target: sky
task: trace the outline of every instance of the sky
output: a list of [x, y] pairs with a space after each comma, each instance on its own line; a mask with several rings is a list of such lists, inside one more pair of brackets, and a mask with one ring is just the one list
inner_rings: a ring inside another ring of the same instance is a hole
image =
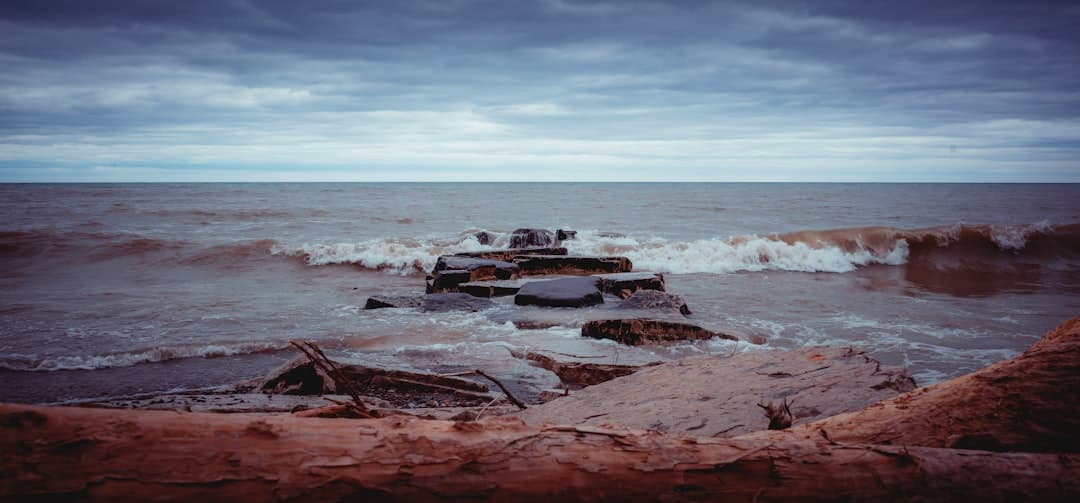
[[237, 181], [776, 181], [1080, 182], [1080, 2], [937, 0], [696, 1], [474, 0], [301, 1], [211, 0], [3, 0], [0, 9], [0, 182]]

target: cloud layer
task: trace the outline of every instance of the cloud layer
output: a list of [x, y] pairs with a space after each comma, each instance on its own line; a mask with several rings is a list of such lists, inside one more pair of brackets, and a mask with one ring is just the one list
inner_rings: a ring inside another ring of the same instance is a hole
[[1071, 2], [882, 2], [875, 0], [797, 2], [637, 2], [428, 0], [387, 2], [199, 1], [6, 1], [0, 6], [0, 181], [534, 180], [1080, 181], [1080, 44], [1074, 28], [1080, 25], [1080, 9]]

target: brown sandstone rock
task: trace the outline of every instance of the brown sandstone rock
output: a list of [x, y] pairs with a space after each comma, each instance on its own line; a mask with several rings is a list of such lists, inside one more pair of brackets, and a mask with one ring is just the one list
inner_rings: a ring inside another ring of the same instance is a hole
[[797, 425], [843, 412], [858, 410], [877, 401], [914, 388], [914, 384], [906, 370], [882, 366], [865, 352], [841, 348], [807, 348], [790, 351], [764, 350], [739, 353], [732, 357], [708, 356], [695, 357], [641, 369], [632, 374], [582, 389], [565, 398], [529, 408], [517, 415], [530, 424], [551, 423], [585, 425], [612, 424], [706, 437], [734, 437], [748, 432], [767, 429], [769, 421], [757, 404], [788, 401]]
[[733, 336], [708, 330], [693, 324], [661, 320], [647, 319], [611, 319], [586, 322], [582, 327], [582, 336], [600, 339], [609, 339], [632, 346], [643, 344], [661, 343], [685, 340], [699, 340], [717, 337], [732, 340], [738, 340]]
[[[624, 298], [640, 290], [650, 290], [665, 291], [665, 285], [664, 278], [661, 273], [647, 272], [626, 272], [622, 273], [600, 274], [594, 276], [601, 278], [603, 292], [614, 294]], [[629, 293], [625, 297], [620, 293], [625, 291]]]
[[519, 267], [522, 275], [549, 275], [553, 274], [570, 275], [593, 275], [597, 274], [630, 272], [632, 268], [632, 262], [627, 257], [593, 257], [549, 255], [516, 256], [513, 260]]

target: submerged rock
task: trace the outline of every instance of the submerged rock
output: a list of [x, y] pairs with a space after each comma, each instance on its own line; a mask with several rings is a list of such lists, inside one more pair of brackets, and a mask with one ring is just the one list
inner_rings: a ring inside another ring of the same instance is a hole
[[510, 240], [509, 248], [538, 248], [551, 247], [556, 245], [556, 235], [549, 230], [543, 229], [521, 228], [513, 231]]
[[522, 275], [550, 275], [554, 274], [573, 275], [589, 275], [609, 273], [619, 273], [632, 272], [632, 263], [627, 257], [597, 257], [546, 255], [517, 256], [513, 260], [519, 267]]
[[558, 229], [556, 232], [556, 239], [559, 241], [572, 240], [576, 239], [577, 231], [571, 230]]
[[421, 298], [421, 309], [429, 312], [470, 311], [474, 312], [490, 308], [496, 306], [491, 300], [475, 297], [465, 293], [454, 292], [452, 293], [436, 293], [425, 295]]
[[372, 296], [367, 299], [364, 309], [395, 308], [420, 308], [422, 305], [422, 296]]
[[515, 305], [532, 305], [550, 307], [582, 307], [600, 304], [604, 302], [602, 293], [600, 289], [601, 283], [600, 278], [588, 277], [576, 277], [542, 281], [535, 281], [524, 284], [515, 296]]
[[680, 312], [684, 317], [692, 314], [686, 303], [680, 296], [668, 293], [664, 291], [644, 289], [635, 292], [616, 307], [619, 309], [668, 309]]
[[735, 336], [711, 331], [693, 324], [651, 319], [611, 319], [585, 322], [581, 330], [582, 336], [599, 339], [610, 339], [631, 346], [689, 340], [701, 340], [717, 337], [732, 340], [738, 340]]
[[[805, 348], [791, 351], [765, 350], [740, 353], [732, 357], [712, 356], [694, 357], [641, 369], [633, 374], [585, 388], [546, 404], [531, 407], [517, 415], [530, 424], [550, 423], [584, 425], [615, 423], [627, 427], [688, 434], [700, 437], [732, 437], [768, 428], [769, 422], [758, 403], [788, 403], [796, 425], [850, 411], [860, 410], [875, 402], [914, 388], [914, 383], [905, 369], [882, 366], [863, 351], [849, 351], [844, 348]], [[904, 383], [898, 388], [882, 383]]]

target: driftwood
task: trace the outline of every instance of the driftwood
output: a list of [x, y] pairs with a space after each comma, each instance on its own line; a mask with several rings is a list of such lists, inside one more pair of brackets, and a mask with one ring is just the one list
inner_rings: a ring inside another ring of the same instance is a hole
[[[476, 422], [429, 421], [399, 417], [359, 420], [135, 411], [0, 405], [0, 500], [163, 500], [326, 501], [376, 499], [416, 501], [478, 499], [538, 501], [558, 499], [785, 500], [994, 500], [1017, 499], [1074, 501], [1080, 497], [1080, 458], [1076, 425], [1080, 319], [1074, 319], [1018, 358], [959, 379], [911, 392], [863, 411], [777, 431], [762, 431], [735, 438], [694, 438], [650, 431], [577, 426], [526, 425], [508, 418]], [[956, 434], [976, 434], [993, 435], [995, 448], [1041, 452], [989, 452], [959, 440], [953, 448], [940, 447]], [[978, 427], [969, 433], [962, 421]], [[947, 417], [925, 416], [935, 411]]]
[[1010, 495], [1034, 499], [1061, 499], [1080, 495], [1080, 454], [995, 453], [936, 448], [838, 444], [776, 431], [751, 439], [701, 439], [665, 435], [655, 432], [567, 426], [531, 427], [504, 419], [477, 423], [390, 418], [366, 420], [300, 418], [287, 415], [266, 417], [0, 405], [0, 471], [0, 499], [49, 498], [58, 500], [219, 501], [328, 501], [386, 499], [420, 501], [486, 498], [496, 500], [605, 499], [657, 499], [825, 500], [887, 498], [956, 499], [1001, 499]]

